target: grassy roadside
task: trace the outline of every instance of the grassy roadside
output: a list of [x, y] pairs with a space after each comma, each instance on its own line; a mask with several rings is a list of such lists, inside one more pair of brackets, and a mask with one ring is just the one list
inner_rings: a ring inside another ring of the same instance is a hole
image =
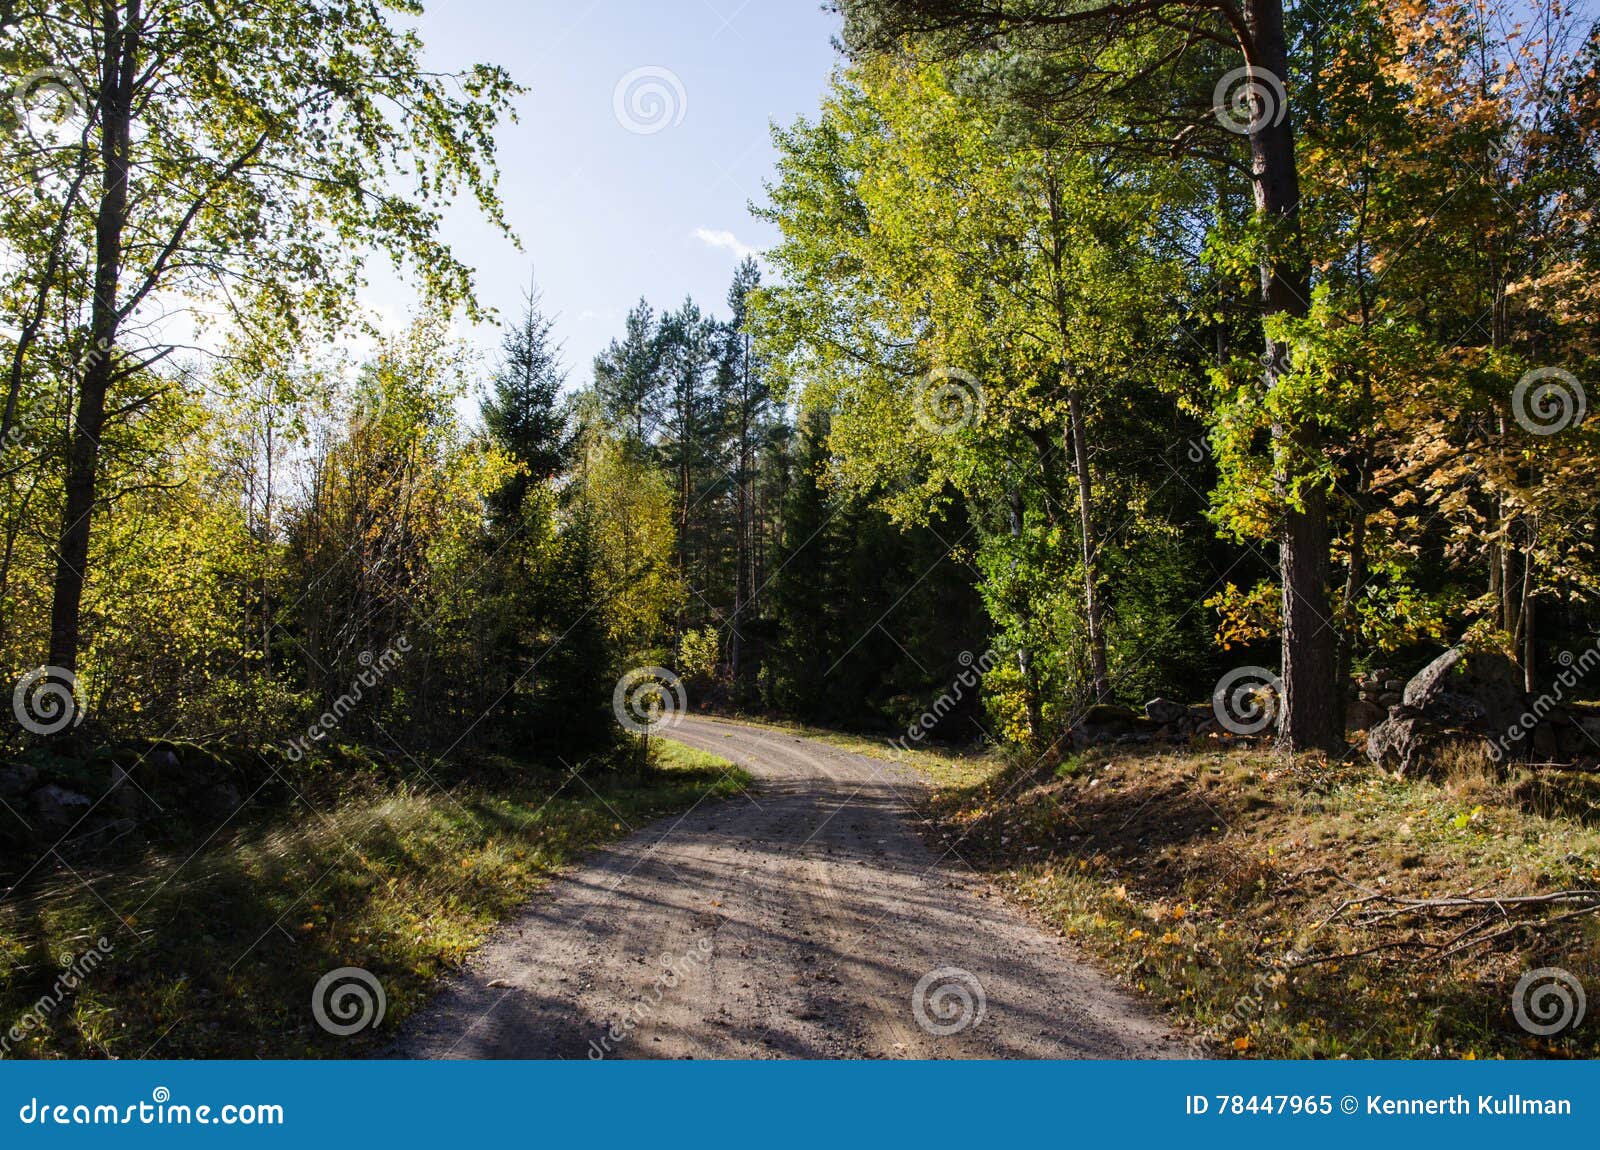
[[1555, 784], [1528, 773], [1502, 778], [1472, 762], [1456, 762], [1442, 783], [1393, 779], [1360, 762], [1287, 761], [1244, 748], [1103, 748], [1051, 765], [1010, 764], [1000, 755], [897, 751], [884, 741], [784, 724], [767, 725], [914, 767], [929, 780], [929, 836], [991, 878], [1012, 902], [1066, 937], [1199, 1036], [1215, 1054], [1254, 1057], [1595, 1057], [1600, 1054], [1600, 1026], [1593, 1017], [1567, 1033], [1535, 1037], [1516, 1024], [1512, 993], [1525, 971], [1561, 967], [1594, 993], [1600, 989], [1600, 919], [1586, 914], [1554, 922], [1572, 907], [1403, 907], [1397, 900], [1530, 895], [1600, 887], [1600, 838], [1593, 799], [1571, 778]]
[[[531, 769], [505, 772], [505, 785], [465, 784], [444, 790], [407, 784], [353, 791], [314, 810], [301, 803], [233, 829], [195, 851], [151, 851], [100, 869], [78, 866], [0, 902], [0, 1035], [9, 1057], [348, 1057], [387, 1041], [397, 1024], [424, 1002], [437, 976], [463, 960], [503, 918], [564, 865], [654, 818], [683, 810], [704, 797], [728, 797], [744, 789], [749, 776], [714, 756], [661, 741], [655, 767], [642, 780], [606, 771], [574, 776]], [[344, 966], [368, 969], [383, 985], [387, 1007], [381, 1028], [350, 1038], [336, 1038], [318, 1027], [310, 1008], [313, 987], [325, 973]]]

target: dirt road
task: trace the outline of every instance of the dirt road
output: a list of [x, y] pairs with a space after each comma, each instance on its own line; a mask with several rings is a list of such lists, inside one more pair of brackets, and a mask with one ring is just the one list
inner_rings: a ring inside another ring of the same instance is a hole
[[751, 795], [730, 801], [707, 801], [683, 816], [649, 826], [550, 886], [496, 935], [406, 1032], [393, 1054], [423, 1058], [839, 1058], [1073, 1058], [1186, 1056], [1186, 1045], [1054, 938], [1020, 917], [959, 863], [939, 862], [917, 834], [903, 797], [920, 784], [900, 767], [776, 731], [684, 718], [669, 737], [737, 762], [759, 780]]

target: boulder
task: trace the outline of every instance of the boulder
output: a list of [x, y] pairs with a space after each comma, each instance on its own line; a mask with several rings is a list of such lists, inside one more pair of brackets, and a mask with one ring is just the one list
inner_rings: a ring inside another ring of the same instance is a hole
[[243, 801], [238, 789], [227, 783], [222, 783], [207, 788], [201, 795], [200, 805], [205, 817], [212, 819], [228, 818], [237, 812]]
[[69, 832], [94, 805], [88, 797], [53, 784], [47, 784], [32, 792], [30, 803], [35, 820], [35, 827], [41, 834], [51, 837], [58, 837]]
[[1560, 743], [1560, 758], [1564, 761], [1575, 761], [1579, 759], [1600, 754], [1600, 740], [1581, 724], [1575, 723], [1559, 729]]
[[1430, 663], [1407, 683], [1402, 700], [1404, 707], [1440, 725], [1460, 726], [1498, 738], [1509, 736], [1508, 750], [1519, 752], [1522, 740], [1512, 734], [1523, 726], [1521, 719], [1530, 704], [1522, 688], [1522, 672], [1505, 656], [1487, 652], [1464, 653], [1460, 648], [1452, 648]]
[[1358, 699], [1348, 705], [1346, 712], [1346, 731], [1361, 731], [1370, 729], [1383, 721], [1387, 714], [1386, 709], [1375, 702], [1364, 699]]
[[1376, 765], [1404, 776], [1415, 774], [1418, 770], [1428, 728], [1427, 724], [1419, 716], [1399, 716], [1386, 719], [1371, 728], [1368, 733], [1366, 747], [1368, 757]]
[[1094, 704], [1087, 709], [1081, 721], [1084, 726], [1106, 726], [1130, 724], [1139, 717], [1131, 708], [1115, 704]]
[[1438, 692], [1444, 689], [1445, 680], [1460, 663], [1464, 656], [1464, 651], [1458, 647], [1451, 647], [1415, 675], [1405, 686], [1403, 700], [1406, 706], [1419, 710], [1425, 709], [1425, 704]]
[[109, 813], [136, 820], [146, 817], [153, 811], [152, 803], [142, 788], [133, 780], [132, 773], [120, 763], [113, 763], [112, 782], [104, 801]]
[[1557, 728], [1547, 723], [1541, 723], [1534, 729], [1531, 741], [1533, 755], [1536, 761], [1547, 762], [1557, 761], [1561, 756], [1561, 742]]
[[0, 798], [14, 799], [24, 796], [34, 787], [38, 779], [38, 769], [26, 763], [7, 763], [0, 766]]
[[1169, 699], [1158, 697], [1147, 702], [1144, 707], [1145, 717], [1159, 724], [1171, 724], [1186, 718], [1188, 714], [1188, 706]]
[[1427, 776], [1436, 767], [1438, 751], [1449, 745], [1471, 744], [1487, 752], [1491, 742], [1480, 733], [1458, 729], [1442, 728], [1415, 714], [1386, 719], [1368, 732], [1366, 751], [1374, 763], [1403, 777]]

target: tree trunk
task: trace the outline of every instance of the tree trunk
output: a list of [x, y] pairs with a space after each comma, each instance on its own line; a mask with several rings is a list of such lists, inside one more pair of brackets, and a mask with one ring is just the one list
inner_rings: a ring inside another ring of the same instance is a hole
[[1081, 394], [1074, 386], [1068, 393], [1071, 444], [1076, 475], [1084, 572], [1085, 614], [1089, 645], [1093, 694], [1096, 702], [1107, 701], [1110, 689], [1102, 606], [1098, 586], [1098, 552], [1092, 512], [1092, 478], [1090, 474], [1086, 422], [1083, 414]]
[[[1029, 743], [1033, 748], [1042, 748], [1045, 742], [1041, 693], [1031, 651], [1024, 643], [1017, 651], [1018, 668], [1024, 684]], [[1013, 488], [1008, 495], [1008, 519], [1009, 531], [1014, 543], [1020, 543], [1023, 533], [1023, 510], [1020, 492]], [[1018, 610], [1026, 619], [1031, 613], [1025, 597], [1019, 597]], [[1013, 560], [1011, 567], [1014, 573], [1020, 562], [1019, 558]]]
[[49, 660], [52, 666], [75, 672], [79, 655], [82, 599], [88, 563], [92, 511], [96, 502], [98, 454], [104, 424], [106, 397], [114, 374], [114, 351], [121, 318], [118, 309], [123, 234], [127, 217], [133, 85], [137, 70], [141, 0], [128, 3], [126, 22], [120, 22], [116, 3], [106, 0], [101, 7], [105, 41], [98, 101], [101, 124], [101, 194], [96, 217], [96, 268], [87, 365], [83, 376], [67, 462], [64, 511], [53, 590]]
[[729, 644], [730, 675], [733, 694], [736, 701], [742, 701], [745, 696], [744, 685], [745, 666], [742, 627], [750, 596], [750, 555], [751, 515], [750, 482], [751, 462], [750, 439], [751, 385], [749, 362], [750, 339], [746, 334], [742, 339], [740, 426], [738, 447], [737, 512], [735, 551], [735, 597]]
[[[1304, 467], [1300, 461], [1320, 454], [1321, 446], [1315, 428], [1305, 421], [1274, 426], [1278, 492], [1285, 504], [1280, 543], [1280, 570], [1282, 585], [1282, 696], [1279, 715], [1279, 746], [1286, 751], [1342, 751], [1345, 746], [1338, 718], [1336, 671], [1338, 636], [1328, 601], [1330, 542], [1326, 491], [1316, 482], [1295, 491], [1295, 474]], [[1292, 121], [1286, 109], [1266, 109], [1251, 133], [1252, 177], [1257, 213], [1267, 230], [1261, 272], [1264, 317], [1307, 315], [1310, 290], [1310, 267], [1300, 236], [1298, 210], [1300, 197]], [[1253, 43], [1247, 47], [1247, 64], [1284, 84], [1289, 73], [1282, 0], [1246, 0], [1246, 19]], [[1268, 388], [1276, 387], [1286, 368], [1288, 348], [1268, 339]]]

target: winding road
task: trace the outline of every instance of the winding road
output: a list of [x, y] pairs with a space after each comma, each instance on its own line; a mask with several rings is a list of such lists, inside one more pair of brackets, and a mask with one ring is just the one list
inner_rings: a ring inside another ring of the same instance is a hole
[[391, 1054], [414, 1058], [1141, 1058], [1191, 1056], [1187, 1043], [1054, 937], [1027, 921], [957, 860], [939, 860], [920, 839], [907, 797], [922, 783], [906, 768], [770, 729], [684, 717], [668, 737], [740, 764], [758, 781], [743, 798], [704, 801], [684, 815], [647, 826], [555, 881], [504, 926], [409, 1026]]

